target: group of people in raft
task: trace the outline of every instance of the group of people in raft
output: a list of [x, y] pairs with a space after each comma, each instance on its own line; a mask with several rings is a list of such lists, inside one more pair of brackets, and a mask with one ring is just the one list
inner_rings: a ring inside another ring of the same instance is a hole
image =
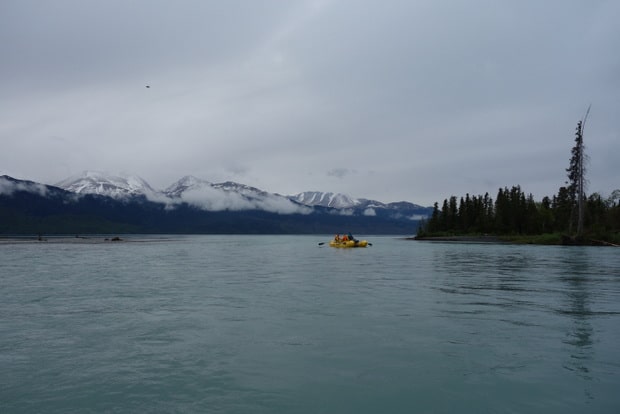
[[343, 242], [351, 240], [357, 243], [360, 240], [355, 239], [351, 233], [350, 231], [348, 234], [344, 234], [341, 238], [340, 234], [336, 234], [334, 238], [334, 241], [339, 242]]

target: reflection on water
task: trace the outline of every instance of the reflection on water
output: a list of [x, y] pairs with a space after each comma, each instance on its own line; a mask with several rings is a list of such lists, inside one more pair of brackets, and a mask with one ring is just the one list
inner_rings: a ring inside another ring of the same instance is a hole
[[[520, 305], [528, 301], [528, 297], [518, 292], [526, 292], [536, 289], [536, 284], [531, 283], [531, 266], [533, 259], [525, 252], [510, 252], [500, 255], [493, 251], [487, 251], [479, 245], [475, 245], [470, 248], [460, 246], [454, 250], [442, 250], [435, 252], [435, 259], [433, 263], [436, 275], [441, 278], [440, 283], [434, 288], [457, 295], [449, 299], [459, 304], [468, 303], [474, 305], [489, 305], [507, 307]], [[468, 295], [476, 296], [476, 300], [462, 298]]]
[[573, 325], [567, 334], [567, 338], [564, 342], [572, 347], [569, 359], [565, 365], [565, 368], [576, 373], [585, 379], [591, 380], [589, 365], [592, 359], [593, 331], [590, 321], [592, 314], [589, 301], [588, 284], [588, 279], [595, 276], [589, 273], [591, 268], [589, 249], [572, 249], [566, 251], [564, 266], [561, 270], [560, 280], [567, 284], [566, 292], [567, 314], [573, 321]]
[[[587, 382], [593, 381], [593, 361], [596, 333], [592, 326], [592, 319], [618, 315], [617, 304], [611, 309], [596, 309], [592, 302], [618, 292], [607, 292], [611, 282], [619, 280], [617, 274], [596, 260], [597, 250], [586, 248], [549, 249], [546, 255], [544, 246], [495, 246], [452, 244], [447, 243], [435, 249], [432, 263], [435, 279], [431, 289], [440, 292], [436, 300], [437, 312], [447, 320], [448, 330], [456, 336], [464, 333], [472, 338], [469, 342], [497, 355], [498, 360], [509, 360], [522, 357], [519, 344], [525, 344], [539, 350], [529, 363], [544, 359], [561, 357], [557, 363]], [[488, 328], [493, 321], [496, 338], [504, 338], [498, 343], [506, 349], [484, 343], [474, 343], [484, 335], [480, 327]], [[540, 341], [541, 329], [547, 337], [555, 341]], [[584, 384], [586, 398], [593, 398]], [[513, 354], [504, 351], [511, 348]]]

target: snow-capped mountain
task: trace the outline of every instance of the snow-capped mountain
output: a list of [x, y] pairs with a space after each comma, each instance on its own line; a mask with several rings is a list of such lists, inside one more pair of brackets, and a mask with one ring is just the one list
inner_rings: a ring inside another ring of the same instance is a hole
[[[356, 234], [412, 234], [418, 224], [413, 216], [417, 212], [386, 209], [338, 209], [326, 207], [307, 207], [280, 195], [268, 193], [242, 184], [230, 183], [213, 184], [193, 178], [185, 179], [180, 183], [187, 188], [178, 190], [179, 197], [170, 197], [158, 192], [155, 198], [129, 196], [116, 198], [104, 196], [84, 197], [58, 187], [17, 179], [7, 176], [0, 176], [0, 211], [4, 212], [0, 220], [0, 234], [112, 234], [116, 233], [155, 234], [326, 234], [336, 231], [350, 231]], [[75, 187], [85, 191], [89, 187]], [[238, 191], [245, 191], [249, 195], [245, 196]], [[91, 190], [96, 191], [99, 187], [95, 185]]]
[[400, 209], [423, 208], [423, 207], [415, 204], [403, 201], [390, 203], [384, 203], [379, 201], [362, 198], [353, 198], [345, 194], [339, 193], [325, 192], [309, 191], [290, 196], [289, 198], [302, 204], [310, 206], [317, 206], [337, 208], [341, 209], [344, 208], [375, 208]]
[[81, 174], [59, 182], [56, 186], [68, 191], [79, 194], [96, 194], [121, 199], [137, 196], [145, 196], [148, 200], [165, 204], [170, 208], [183, 203], [208, 211], [223, 211], [260, 210], [285, 214], [299, 213], [308, 214], [316, 207], [332, 209], [340, 214], [361, 214], [365, 215], [386, 214], [416, 218], [430, 215], [428, 208], [407, 202], [387, 203], [362, 198], [358, 199], [339, 193], [310, 191], [288, 196], [271, 193], [243, 184], [230, 181], [215, 183], [192, 176], [185, 176], [162, 191], [155, 190], [142, 178], [135, 176], [117, 176], [95, 171], [86, 171]]
[[291, 199], [302, 204], [310, 206], [317, 206], [337, 208], [350, 208], [359, 207], [361, 203], [360, 200], [352, 198], [345, 194], [328, 192], [307, 191], [288, 197]]
[[379, 201], [362, 198], [357, 199], [341, 193], [323, 192], [310, 191], [297, 194], [289, 197], [292, 200], [305, 205], [314, 207], [315, 206], [328, 207], [348, 212], [355, 211], [361, 212], [366, 215], [374, 215], [381, 211], [385, 214], [408, 217], [417, 220], [430, 216], [432, 209], [405, 201], [385, 203]]
[[212, 183], [206, 180], [200, 179], [196, 177], [187, 175], [183, 177], [165, 189], [163, 192], [166, 196], [173, 198], [177, 198], [181, 197], [184, 192], [189, 191], [196, 190], [207, 187], [211, 187]]
[[226, 181], [221, 183], [213, 184], [213, 187], [221, 189], [225, 191], [232, 191], [251, 197], [271, 195], [267, 192], [257, 188], [242, 184], [230, 181]]
[[169, 198], [171, 203], [183, 202], [205, 210], [216, 211], [227, 210], [231, 211], [248, 210], [260, 210], [285, 214], [298, 213], [306, 214], [311, 212], [311, 208], [292, 201], [286, 197], [266, 192], [250, 186], [229, 181], [215, 184], [192, 176], [185, 176], [164, 190], [163, 194]]
[[70, 177], [54, 185], [71, 192], [79, 194], [95, 194], [107, 196], [115, 198], [122, 198], [130, 196], [143, 195], [149, 196], [157, 193], [145, 180], [137, 176], [133, 176], [129, 175], [124, 177], [116, 176], [96, 171], [85, 171], [81, 174]]
[[249, 197], [262, 197], [269, 196], [270, 194], [257, 188], [230, 181], [219, 183], [214, 183], [192, 176], [185, 176], [165, 189], [163, 192], [166, 196], [174, 198], [182, 197], [183, 193], [209, 188], [227, 192], [234, 192]]

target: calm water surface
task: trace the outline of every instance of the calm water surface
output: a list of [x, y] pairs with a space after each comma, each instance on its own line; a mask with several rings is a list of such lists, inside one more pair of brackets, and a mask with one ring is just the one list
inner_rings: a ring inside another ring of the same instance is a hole
[[369, 237], [374, 246], [364, 249], [334, 249], [316, 245], [329, 238], [317, 236], [194, 236], [155, 241], [96, 244], [43, 243], [0, 245], [0, 413], [171, 412], [204, 413], [619, 413], [620, 405], [620, 248], [522, 246], [410, 242], [390, 237]]

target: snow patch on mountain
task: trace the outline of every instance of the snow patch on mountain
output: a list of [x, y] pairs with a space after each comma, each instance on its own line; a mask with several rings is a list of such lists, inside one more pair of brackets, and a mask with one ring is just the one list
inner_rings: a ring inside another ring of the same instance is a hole
[[55, 184], [58, 187], [77, 194], [94, 194], [118, 198], [124, 198], [132, 196], [143, 195], [149, 197], [157, 198], [157, 193], [146, 181], [139, 177], [131, 175], [123, 176], [117, 176], [97, 171], [85, 171], [80, 174], [68, 178]]
[[336, 208], [350, 208], [357, 207], [361, 204], [360, 200], [352, 198], [346, 194], [329, 192], [307, 191], [289, 197], [295, 201], [310, 206], [318, 206]]
[[163, 192], [166, 196], [173, 198], [180, 198], [185, 192], [189, 192], [212, 186], [211, 182], [189, 175], [183, 177], [165, 189]]
[[214, 184], [213, 185], [214, 188], [218, 188], [227, 191], [231, 191], [239, 193], [250, 197], [265, 196], [271, 195], [271, 194], [257, 188], [234, 182], [230, 181]]

